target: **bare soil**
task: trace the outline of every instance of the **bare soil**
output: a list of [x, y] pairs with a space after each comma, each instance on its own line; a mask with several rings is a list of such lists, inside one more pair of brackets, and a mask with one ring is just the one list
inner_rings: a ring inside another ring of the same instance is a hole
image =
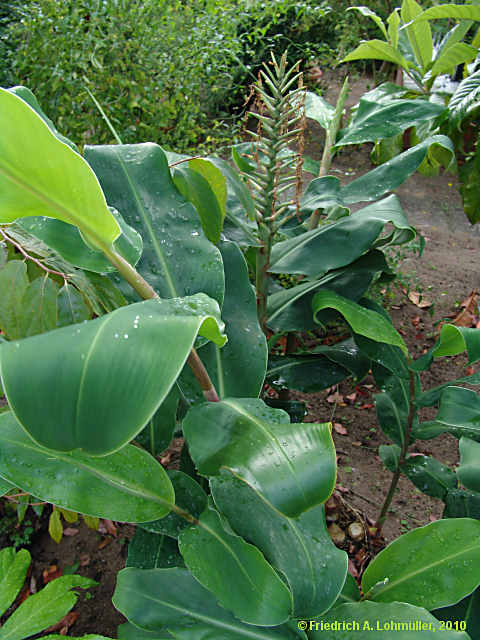
[[[407, 289], [418, 290], [423, 298], [433, 302], [429, 309], [418, 308], [399, 288], [390, 287], [382, 294], [396, 326], [403, 334], [412, 354], [420, 355], [433, 344], [438, 322], [459, 308], [459, 304], [479, 285], [478, 264], [480, 237], [478, 230], [471, 227], [464, 215], [454, 176], [450, 175], [428, 178], [416, 174], [397, 190], [409, 222], [425, 237], [426, 245], [421, 259], [407, 250], [405, 258], [398, 257], [403, 275], [400, 280]], [[390, 443], [378, 427], [372, 397], [376, 391], [370, 378], [356, 388], [347, 382], [340, 385], [338, 390], [344, 401], [336, 404], [330, 403], [332, 390], [316, 394], [294, 394], [307, 402], [307, 421], [332, 421], [345, 428], [346, 434], [333, 432], [338, 455], [338, 484], [343, 490], [341, 494], [351, 512], [367, 520], [374, 521], [390, 484], [391, 474], [384, 469], [377, 454], [379, 445]], [[92, 599], [84, 599], [75, 609], [80, 615], [68, 631], [68, 635], [79, 636], [85, 633], [98, 633], [115, 639], [117, 625], [125, 620], [110, 604], [117, 572], [124, 566], [128, 543], [134, 531], [133, 525], [119, 525], [117, 537], [91, 531], [83, 524], [74, 526], [76, 534], [64, 537], [58, 545], [50, 539], [45, 527], [34, 536], [30, 549], [33, 557], [33, 572], [37, 585], [42, 586], [42, 572], [55, 564], [61, 570], [79, 563], [78, 573], [93, 578], [99, 582]], [[441, 517], [443, 507], [442, 503], [419, 492], [407, 479], [402, 477], [384, 528], [385, 541], [391, 541], [404, 532]], [[345, 150], [336, 157], [332, 170], [346, 183], [372, 168], [369, 156], [371, 144]], [[446, 464], [455, 465], [458, 461], [458, 440], [446, 435], [430, 441], [418, 442], [413, 450], [434, 456]], [[465, 358], [460, 356], [452, 359], [440, 359], [423, 378], [426, 388], [465, 375]], [[306, 153], [318, 158], [321, 147], [321, 131], [313, 126], [308, 135]], [[342, 79], [324, 74], [322, 82], [327, 100], [334, 101]], [[348, 105], [355, 104], [367, 88], [369, 80], [361, 79], [353, 82]]]

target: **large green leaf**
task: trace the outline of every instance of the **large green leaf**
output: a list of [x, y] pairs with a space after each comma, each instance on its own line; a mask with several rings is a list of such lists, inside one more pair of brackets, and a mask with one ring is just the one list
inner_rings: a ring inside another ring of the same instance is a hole
[[343, 199], [340, 194], [340, 182], [338, 178], [331, 176], [324, 176], [312, 180], [302, 194], [300, 201], [300, 206], [302, 213], [311, 213], [317, 209], [335, 206], [343, 206]]
[[314, 120], [325, 130], [329, 129], [330, 124], [334, 117], [335, 113], [335, 108], [320, 96], [312, 92], [307, 91], [305, 94], [304, 108], [306, 117]]
[[78, 452], [60, 453], [38, 446], [24, 433], [10, 412], [0, 413], [0, 476], [38, 498], [61, 507], [89, 515], [127, 522], [143, 522], [167, 516], [174, 501], [174, 493], [171, 482], [160, 464], [150, 455], [138, 448], [130, 445], [115, 453], [101, 458], [94, 458]]
[[21, 337], [21, 324], [22, 300], [29, 283], [27, 272], [27, 268], [24, 262], [20, 260], [9, 260], [0, 270], [0, 328], [9, 339], [13, 340]]
[[463, 383], [467, 383], [470, 385], [480, 385], [480, 372], [477, 372], [468, 376], [465, 376], [430, 389], [417, 396], [416, 401], [417, 406], [422, 406], [426, 407], [437, 405], [442, 394], [448, 386], [457, 386]]
[[55, 329], [57, 325], [57, 298], [59, 291], [59, 285], [46, 275], [39, 277], [29, 283], [23, 295], [20, 322], [20, 337], [26, 337], [35, 335]]
[[[333, 609], [319, 621], [310, 621], [311, 630], [308, 637], [312, 640], [332, 639], [339, 640], [410, 640], [416, 636], [425, 640], [436, 640], [438, 632], [440, 637], [446, 640], [469, 640], [467, 633], [446, 630], [436, 618], [423, 608], [413, 606], [404, 602], [380, 603], [365, 601], [360, 603], [347, 603]], [[332, 629], [335, 635], [332, 637]]]
[[160, 406], [144, 428], [136, 437], [135, 440], [154, 456], [160, 455], [168, 446], [173, 438], [174, 432], [177, 426], [177, 412], [179, 401], [179, 393], [178, 386], [174, 385]]
[[210, 480], [213, 497], [218, 507], [227, 517], [230, 524], [237, 533], [257, 546], [273, 566], [287, 578], [294, 602], [293, 617], [310, 619], [328, 610], [337, 599], [345, 580], [347, 569], [347, 554], [336, 548], [327, 532], [323, 506], [318, 506], [295, 519], [289, 518], [282, 514], [267, 500], [233, 474], [224, 474]]
[[423, 122], [431, 120], [445, 112], [446, 107], [422, 100], [397, 99], [386, 103], [376, 103], [362, 99], [350, 125], [344, 129], [340, 131], [336, 146], [342, 146], [350, 144], [359, 144], [384, 138], [390, 138], [406, 130]]
[[393, 325], [389, 322], [381, 315], [331, 291], [321, 291], [315, 295], [312, 304], [313, 308], [314, 318], [323, 308], [333, 308], [340, 312], [355, 333], [377, 341], [397, 346], [405, 353], [408, 353], [405, 343], [399, 333], [394, 329]]
[[95, 581], [79, 575], [64, 575], [50, 582], [38, 592], [31, 595], [17, 608], [3, 625], [0, 631], [0, 640], [22, 640], [38, 633], [62, 619], [74, 605], [78, 598], [78, 594], [73, 590], [78, 587], [87, 588], [97, 585]]
[[[401, 469], [414, 485], [424, 493], [435, 498], [445, 500], [448, 490], [457, 488], [457, 479], [454, 471], [447, 466], [442, 464], [433, 457], [421, 455], [409, 456]], [[480, 486], [480, 467], [479, 469], [479, 488]]]
[[392, 195], [383, 200], [370, 205], [339, 221], [304, 233], [296, 237], [275, 244], [272, 250], [270, 272], [275, 273], [301, 274], [309, 276], [317, 276], [326, 272], [349, 264], [372, 248], [387, 223], [393, 224], [396, 230], [391, 239], [394, 243], [407, 241], [415, 237], [415, 232], [406, 219], [397, 197]]
[[285, 628], [267, 629], [243, 623], [217, 604], [214, 595], [202, 586], [187, 570], [179, 568], [144, 570], [126, 568], [118, 574], [116, 589], [113, 598], [114, 606], [133, 623], [143, 629], [154, 631], [169, 628], [177, 639], [192, 640], [210, 637], [216, 640], [293, 640], [299, 637]]
[[[433, 42], [431, 28], [429, 23], [427, 21], [410, 24], [404, 27], [409, 41], [418, 63], [424, 73], [427, 71], [433, 56]], [[414, 0], [403, 0], [400, 12], [403, 23], [409, 23], [422, 13], [422, 7]]]
[[[301, 330], [308, 330], [316, 328], [312, 312], [312, 301], [316, 291], [327, 289], [337, 292], [356, 300], [361, 297], [377, 275], [384, 275], [388, 277], [388, 266], [383, 253], [378, 250], [371, 250], [350, 264], [329, 272], [318, 280], [304, 282], [289, 289], [283, 289], [269, 295], [268, 302], [268, 326], [278, 332]], [[325, 321], [325, 313], [330, 314], [326, 321], [334, 319], [331, 312], [321, 312], [320, 321]]]
[[480, 443], [480, 399], [474, 391], [461, 387], [450, 386], [446, 388], [441, 397], [438, 413], [432, 421], [426, 421], [420, 424], [415, 433], [416, 437], [423, 439], [428, 439], [445, 432], [447, 432], [459, 438], [465, 436]]
[[432, 7], [424, 11], [415, 17], [415, 22], [434, 19], [447, 18], [451, 18], [473, 20], [480, 20], [480, 7], [472, 4], [466, 5], [459, 5], [448, 3]]
[[227, 196], [226, 181], [220, 169], [207, 160], [203, 159], [192, 159], [188, 163], [183, 163], [173, 171], [173, 179], [176, 186], [182, 195], [195, 206], [201, 222], [203, 230], [207, 238], [215, 244], [219, 242], [226, 210], [226, 200]]
[[468, 489], [478, 492], [480, 492], [480, 443], [473, 441], [468, 438], [462, 437], [459, 442], [460, 464], [456, 471], [456, 472], [461, 483]]
[[187, 566], [198, 581], [214, 593], [219, 603], [243, 622], [265, 626], [276, 626], [284, 622], [289, 618], [292, 607], [292, 595], [273, 568], [268, 563], [258, 549], [233, 533], [228, 532], [222, 524], [219, 513], [209, 507], [199, 518], [199, 525], [188, 528], [179, 536], [179, 548]]
[[137, 526], [134, 537], [130, 541], [128, 547], [128, 554], [125, 566], [131, 566], [143, 569], [179, 567], [185, 566], [182, 556], [180, 554], [176, 540], [169, 537], [147, 531]]
[[209, 155], [208, 160], [216, 166], [221, 171], [225, 178], [227, 188], [226, 211], [235, 216], [246, 216], [251, 220], [255, 220], [255, 204], [247, 186], [238, 173], [231, 167], [229, 163], [222, 159]]
[[431, 70], [433, 76], [444, 73], [452, 73], [458, 64], [468, 63], [475, 59], [478, 54], [478, 49], [465, 43], [458, 42], [454, 44], [441, 54], [436, 60]]
[[[241, 251], [235, 243], [223, 240], [219, 244], [225, 270], [225, 297], [222, 309], [222, 316], [227, 328], [228, 342], [221, 350], [216, 344], [210, 343], [200, 349], [199, 354], [211, 378], [220, 398], [229, 397], [255, 397], [259, 395], [262, 388], [265, 376], [267, 356], [267, 346], [265, 336], [259, 325], [258, 319], [255, 293], [249, 281], [247, 265]], [[200, 390], [189, 368], [185, 368], [180, 379], [180, 384], [189, 401], [204, 401]]]
[[65, 282], [58, 292], [57, 301], [57, 327], [61, 327], [82, 322], [91, 318], [92, 313], [81, 293], [69, 283]]
[[480, 559], [480, 521], [469, 519], [449, 519], [437, 521], [403, 535], [378, 554], [368, 566], [362, 577], [362, 588], [366, 597], [377, 602], [390, 603], [397, 601], [433, 609], [453, 604], [472, 592], [480, 583], [480, 574], [478, 570]]
[[7, 223], [23, 217], [44, 215], [78, 226], [91, 243], [100, 249], [108, 248], [120, 234], [120, 228], [108, 208], [97, 178], [83, 158], [55, 136], [44, 121], [25, 101], [8, 91], [0, 88], [0, 127], [3, 133], [0, 145], [0, 190], [2, 194], [0, 209], [0, 222]]
[[427, 156], [429, 149], [434, 145], [447, 151], [450, 161], [446, 164], [450, 165], [454, 160], [454, 151], [453, 144], [447, 136], [436, 135], [427, 138], [418, 144], [362, 176], [354, 180], [341, 190], [341, 196], [344, 204], [372, 201], [393, 190], [403, 183], [408, 176], [415, 172]]
[[6, 547], [0, 551], [0, 615], [3, 615], [15, 600], [25, 580], [31, 560], [30, 554], [25, 548], [17, 552], [14, 547]]
[[260, 400], [231, 398], [218, 403], [205, 404], [190, 410], [183, 423], [184, 432], [189, 444], [190, 452], [198, 470], [203, 475], [210, 476], [220, 474], [223, 468], [231, 469], [267, 499], [281, 512], [291, 517], [295, 517], [328, 499], [335, 482], [336, 469], [334, 448], [329, 424], [299, 424], [291, 425], [287, 414], [281, 410], [271, 409]]
[[[0, 370], [6, 397], [19, 422], [38, 443], [49, 448], [64, 451], [80, 448], [93, 455], [104, 455], [118, 449], [135, 437], [148, 422], [170, 390], [184, 365], [198, 333], [223, 345], [226, 339], [220, 332], [222, 327], [217, 303], [201, 293], [188, 298], [167, 300], [154, 299], [124, 307], [98, 319], [4, 345], [0, 353]], [[25, 385], [26, 371], [31, 385]]]
[[374, 399], [378, 422], [383, 432], [392, 440], [400, 446], [404, 446], [409, 410], [409, 387], [407, 382], [403, 379], [399, 378], [395, 378], [394, 383], [388, 391], [386, 390], [379, 394], [375, 394]]
[[369, 41], [361, 43], [356, 49], [348, 54], [341, 62], [345, 62], [366, 59], [373, 59], [382, 60], [393, 63], [400, 66], [405, 69], [408, 69], [408, 63], [398, 50], [388, 43], [377, 39], [374, 39]]
[[170, 298], [203, 292], [222, 303], [224, 288], [223, 268], [220, 253], [204, 236], [196, 210], [177, 190], [172, 180], [164, 152], [159, 146], [152, 143], [131, 145], [85, 146], [85, 156], [99, 178], [109, 204], [117, 209], [123, 216], [126, 222], [141, 234], [144, 246], [142, 257], [137, 266], [138, 271], [162, 297]]
[[153, 631], [147, 631], [136, 626], [131, 623], [125, 623], [117, 627], [117, 636], [118, 640], [170, 640], [175, 637], [165, 630]]
[[454, 628], [459, 625], [462, 621], [466, 623], [466, 631], [472, 640], [480, 640], [480, 588], [477, 588], [474, 592], [462, 600], [458, 603], [446, 608], [439, 609], [432, 612], [439, 620], [452, 622], [452, 627]]
[[443, 515], [444, 518], [464, 518], [464, 517], [480, 519], [480, 493], [476, 492], [468, 491], [458, 489], [448, 490], [445, 500], [445, 507]]

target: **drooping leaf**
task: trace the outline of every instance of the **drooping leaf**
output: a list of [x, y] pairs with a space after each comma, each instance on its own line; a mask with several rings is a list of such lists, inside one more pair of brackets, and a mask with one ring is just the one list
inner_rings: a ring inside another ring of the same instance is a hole
[[226, 161], [220, 158], [209, 156], [208, 160], [216, 166], [222, 173], [226, 180], [227, 191], [226, 206], [227, 212], [236, 217], [245, 216], [250, 220], [255, 220], [255, 204], [249, 191], [245, 183], [241, 178]]
[[14, 547], [5, 547], [0, 552], [0, 615], [3, 615], [15, 600], [25, 580], [31, 560], [30, 554], [26, 549], [22, 549], [17, 552]]
[[42, 631], [60, 620], [67, 614], [77, 601], [79, 595], [72, 589], [79, 588], [88, 588], [98, 585], [95, 581], [79, 575], [64, 575], [50, 582], [41, 590], [31, 595], [17, 608], [3, 625], [0, 632], [0, 638], [7, 640], [22, 640]]
[[374, 395], [374, 399], [378, 422], [383, 432], [392, 440], [399, 445], [403, 446], [405, 442], [410, 403], [409, 384], [403, 378], [396, 378], [394, 383], [389, 389]]
[[[210, 476], [220, 474], [223, 468], [231, 469], [274, 505], [279, 511], [291, 517], [295, 517], [328, 499], [334, 485], [336, 472], [335, 457], [329, 424], [301, 424], [291, 425], [285, 412], [267, 407], [261, 400], [230, 398], [217, 403], [211, 403], [192, 408], [187, 415], [183, 423], [184, 432], [189, 444], [190, 452], [200, 474]], [[316, 461], [315, 470], [306, 461], [314, 457]]]
[[472, 640], [480, 640], [480, 590], [478, 587], [474, 592], [456, 604], [449, 607], [436, 610], [432, 612], [439, 620], [452, 622], [452, 627], [455, 627], [457, 622], [464, 621], [466, 624], [466, 631]]
[[21, 326], [20, 328], [23, 296], [28, 286], [29, 282], [27, 275], [27, 268], [24, 262], [20, 260], [9, 260], [0, 270], [0, 327], [4, 333], [11, 340], [15, 340], [21, 336]]
[[390, 138], [413, 126], [418, 126], [421, 122], [429, 121], [443, 114], [447, 110], [444, 106], [421, 100], [398, 99], [385, 103], [375, 103], [362, 99], [350, 125], [340, 132], [335, 146], [344, 146], [350, 144], [359, 144], [384, 138]]
[[480, 443], [465, 437], [462, 437], [459, 442], [460, 464], [456, 471], [458, 477], [460, 481], [466, 488], [480, 493]]
[[383, 463], [388, 470], [393, 473], [397, 470], [399, 463], [400, 459], [401, 449], [398, 445], [395, 444], [391, 445], [382, 445], [379, 447], [378, 454]]
[[343, 206], [344, 202], [340, 190], [340, 182], [338, 178], [331, 176], [324, 176], [312, 180], [302, 194], [300, 201], [300, 206], [302, 213], [310, 214], [317, 209], [322, 208], [326, 208], [332, 206]]
[[[469, 640], [467, 633], [446, 630], [436, 618], [423, 608], [402, 602], [386, 603], [380, 603], [366, 601], [358, 603], [347, 603], [333, 609], [321, 618], [324, 625], [337, 623], [339, 629], [335, 631], [335, 640], [410, 640], [414, 635], [421, 636], [422, 640], [436, 640], [439, 635], [446, 640]], [[315, 621], [311, 621], [312, 625], [312, 631], [308, 633], [311, 640], [322, 640], [331, 637], [331, 631], [322, 631], [320, 626], [322, 622], [318, 622], [318, 630], [315, 630]], [[420, 627], [421, 632], [414, 633]]]
[[139, 272], [162, 297], [170, 298], [203, 292], [222, 303], [224, 288], [223, 268], [220, 253], [204, 236], [196, 210], [177, 190], [172, 180], [164, 152], [159, 146], [152, 143], [130, 145], [85, 146], [85, 156], [99, 178], [109, 204], [117, 209], [128, 224], [136, 229], [142, 237], [144, 246], [142, 257], [137, 266]]
[[210, 480], [213, 497], [216, 504], [226, 516], [230, 524], [237, 533], [257, 546], [273, 566], [286, 577], [293, 596], [293, 617], [309, 619], [319, 615], [330, 608], [341, 591], [347, 571], [347, 555], [333, 545], [326, 529], [323, 506], [318, 506], [294, 519], [286, 517], [273, 507], [270, 502], [233, 474], [225, 473]]
[[408, 457], [401, 469], [408, 478], [412, 481], [414, 485], [424, 493], [438, 499], [445, 500], [446, 495], [448, 490], [457, 488], [457, 479], [454, 471], [431, 456], [423, 456], [418, 456]]
[[377, 39], [373, 39], [362, 43], [353, 51], [348, 54], [341, 62], [345, 62], [366, 59], [371, 59], [384, 60], [388, 62], [391, 62], [405, 69], [408, 69], [408, 64], [404, 57], [400, 54], [398, 50], [388, 43]]
[[62, 453], [43, 448], [33, 442], [20, 427], [10, 411], [0, 414], [0, 476], [30, 494], [44, 501], [85, 514], [126, 522], [148, 521], [167, 515], [174, 500], [174, 492], [170, 481], [162, 466], [150, 455], [136, 447], [129, 445], [116, 453], [100, 458], [94, 458], [78, 452]]
[[20, 337], [26, 337], [35, 335], [55, 329], [57, 325], [57, 298], [59, 290], [59, 286], [46, 274], [42, 277], [37, 278], [30, 283], [25, 290], [22, 299], [22, 304], [20, 322]]
[[183, 640], [206, 637], [208, 633], [217, 640], [293, 640], [299, 637], [282, 626], [275, 629], [267, 629], [243, 623], [216, 603], [216, 598], [195, 579], [187, 570], [179, 568], [144, 570], [126, 568], [118, 574], [117, 585], [113, 598], [114, 606], [133, 623], [143, 629], [152, 631], [167, 628], [172, 630], [176, 637]]
[[[175, 492], [175, 501], [176, 505], [184, 510], [186, 514], [190, 514], [193, 518], [199, 518], [201, 513], [204, 511], [207, 505], [207, 495], [199, 484], [191, 477], [185, 473], [175, 470], [169, 470], [168, 474]], [[166, 535], [173, 538], [178, 538], [179, 535], [185, 528], [190, 526], [192, 522], [185, 519], [171, 511], [167, 516], [155, 521], [141, 523], [140, 526], [147, 531], [153, 533]]]
[[63, 535], [63, 528], [60, 517], [60, 513], [54, 508], [49, 518], [48, 531], [50, 536], [57, 544], [60, 543]]
[[437, 405], [442, 394], [445, 389], [450, 386], [457, 386], [463, 383], [467, 383], [470, 385], [480, 385], [480, 372], [477, 372], [468, 376], [465, 376], [430, 389], [417, 396], [416, 401], [417, 406], [422, 406], [427, 407]]
[[[20, 423], [35, 440], [43, 446], [62, 451], [80, 448], [93, 455], [104, 455], [117, 450], [137, 435], [151, 418], [172, 387], [188, 356], [198, 333], [221, 344], [225, 343], [217, 304], [202, 293], [189, 298], [168, 300], [155, 299], [120, 308], [106, 316], [78, 325], [63, 328], [44, 334], [4, 345], [0, 352], [0, 369], [4, 390], [10, 406]], [[31, 386], [23, 383], [27, 369]], [[168, 348], [151, 348], [155, 345], [167, 344]], [[141, 402], [132, 402], [132, 398], [141, 398]]]
[[388, 603], [397, 602], [407, 602], [430, 610], [456, 603], [475, 589], [480, 583], [478, 564], [480, 560], [480, 521], [469, 519], [449, 519], [436, 521], [425, 526], [411, 531], [394, 541], [374, 558], [362, 576], [362, 588], [367, 597], [377, 602]]
[[441, 397], [438, 413], [432, 421], [426, 421], [421, 423], [417, 429], [415, 435], [422, 439], [432, 438], [442, 433], [447, 432], [459, 438], [464, 436], [480, 443], [480, 399], [474, 391], [460, 387], [451, 386], [446, 388]]
[[473, 20], [480, 20], [480, 7], [472, 4], [466, 5], [460, 5], [447, 3], [438, 6], [430, 7], [415, 17], [415, 22], [417, 22], [434, 19], [451, 18]]
[[221, 171], [209, 161], [204, 159], [193, 159], [188, 162], [180, 165], [174, 169], [173, 178], [176, 187], [185, 198], [195, 206], [206, 237], [215, 244], [219, 242], [225, 216], [227, 192], [225, 179]]
[[480, 493], [458, 489], [448, 490], [445, 501], [445, 508], [443, 514], [443, 518], [474, 518], [480, 521]]
[[429, 137], [377, 168], [354, 180], [341, 190], [340, 194], [345, 204], [375, 200], [388, 192], [392, 191], [405, 181], [408, 176], [414, 173], [424, 160], [429, 149], [433, 146], [441, 147], [446, 150], [449, 158], [448, 167], [454, 160], [454, 153], [453, 144], [447, 136], [435, 135]]
[[354, 10], [359, 11], [362, 15], [370, 18], [377, 26], [382, 32], [386, 40], [388, 39], [387, 30], [386, 32], [385, 26], [383, 22], [379, 16], [373, 11], [369, 8], [365, 6], [357, 6], [351, 7], [346, 10]]
[[292, 607], [292, 596], [288, 589], [257, 548], [236, 535], [227, 531], [222, 524], [219, 514], [212, 508], [208, 508], [199, 518], [199, 525], [191, 527], [182, 532], [179, 537], [179, 548], [187, 566], [195, 578], [215, 595], [219, 603], [243, 622], [265, 626], [276, 626], [283, 623], [289, 618]]
[[462, 42], [454, 44], [446, 50], [436, 59], [431, 71], [433, 76], [444, 73], [448, 74], [453, 72], [458, 64], [468, 63], [475, 59], [478, 54], [478, 50], [477, 48]]
[[415, 232], [406, 219], [397, 197], [392, 195], [383, 200], [370, 205], [339, 221], [304, 233], [296, 237], [275, 244], [272, 250], [270, 272], [275, 273], [301, 274], [309, 276], [318, 276], [332, 269], [336, 269], [351, 263], [372, 248], [387, 223], [393, 223], [396, 233], [389, 239], [395, 243], [407, 241], [415, 237]]
[[57, 327], [61, 327], [82, 322], [91, 318], [91, 312], [86, 303], [81, 293], [69, 283], [65, 282], [58, 292], [57, 299]]
[[328, 129], [335, 114], [335, 108], [315, 93], [307, 91], [305, 94], [304, 108], [306, 117], [315, 120], [324, 130]]
[[[241, 251], [235, 243], [223, 240], [219, 244], [225, 270], [225, 295], [222, 311], [222, 317], [227, 327], [228, 342], [222, 349], [210, 342], [199, 350], [199, 354], [220, 397], [255, 397], [259, 395], [265, 378], [267, 355], [267, 346], [265, 336], [259, 325], [258, 319], [255, 293], [249, 281], [247, 265]], [[182, 390], [190, 402], [203, 401], [199, 387], [189, 369], [185, 368], [180, 379]]]
[[120, 234], [120, 228], [109, 210], [96, 176], [83, 158], [55, 136], [41, 117], [23, 100], [7, 90], [0, 89], [0, 126], [3, 132], [0, 150], [0, 190], [3, 194], [0, 210], [0, 222], [7, 223], [23, 217], [44, 215], [78, 226], [91, 243], [100, 249], [109, 248]]
[[362, 307], [358, 304], [331, 291], [321, 291], [315, 295], [312, 303], [314, 316], [315, 318], [319, 311], [325, 308], [334, 308], [340, 312], [355, 333], [377, 341], [397, 346], [407, 353], [407, 348], [402, 338], [390, 323], [381, 315], [369, 309]]

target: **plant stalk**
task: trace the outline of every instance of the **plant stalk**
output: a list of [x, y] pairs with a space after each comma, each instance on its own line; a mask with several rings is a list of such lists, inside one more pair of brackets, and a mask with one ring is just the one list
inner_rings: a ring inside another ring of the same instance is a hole
[[375, 525], [376, 530], [376, 535], [379, 536], [383, 527], [391, 503], [401, 474], [401, 468], [405, 462], [410, 442], [410, 438], [413, 426], [413, 421], [416, 415], [415, 394], [415, 380], [413, 371], [410, 371], [410, 392], [409, 411], [404, 441], [402, 446], [398, 464], [391, 481], [390, 487]]
[[[157, 293], [136, 270], [132, 265], [116, 252], [112, 248], [104, 246], [103, 251], [108, 259], [116, 268], [122, 276], [143, 299], [147, 300], [159, 297]], [[198, 355], [197, 350], [193, 348], [186, 360], [199, 384], [206, 400], [212, 402], [218, 402], [219, 398], [216, 390], [202, 361]]]

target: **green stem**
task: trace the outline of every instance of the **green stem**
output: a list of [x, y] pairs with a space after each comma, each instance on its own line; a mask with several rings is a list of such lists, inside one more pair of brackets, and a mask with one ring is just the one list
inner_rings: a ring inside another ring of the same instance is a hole
[[383, 527], [385, 521], [401, 474], [401, 468], [405, 463], [410, 441], [411, 434], [413, 426], [413, 422], [416, 414], [415, 395], [415, 380], [413, 371], [410, 371], [410, 389], [409, 412], [405, 434], [397, 467], [393, 475], [391, 482], [390, 487], [375, 525], [377, 531], [375, 535], [379, 536]]
[[[157, 293], [135, 269], [132, 265], [110, 247], [104, 246], [102, 248], [105, 255], [123, 277], [142, 298], [146, 300], [160, 297]], [[219, 398], [216, 390], [211, 380], [207, 371], [196, 350], [193, 347], [186, 361], [190, 367], [202, 390], [204, 396], [207, 401], [218, 402]]]

